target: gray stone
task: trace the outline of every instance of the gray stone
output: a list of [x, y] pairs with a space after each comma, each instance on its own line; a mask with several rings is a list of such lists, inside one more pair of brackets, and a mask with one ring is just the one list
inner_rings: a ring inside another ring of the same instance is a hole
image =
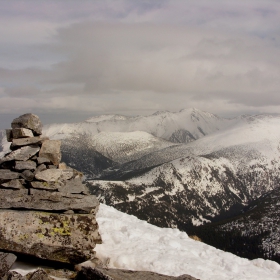
[[26, 181], [22, 179], [14, 179], [12, 180], [11, 180], [5, 183], [2, 183], [1, 186], [6, 188], [19, 189], [25, 189], [25, 186], [24, 188], [23, 183]]
[[6, 134], [7, 142], [12, 142], [13, 137], [12, 133], [12, 129], [6, 129]]
[[36, 163], [34, 161], [28, 160], [26, 161], [15, 161], [15, 170], [35, 170], [36, 168]]
[[121, 269], [113, 269], [97, 267], [98, 268], [83, 267], [81, 271], [80, 270], [75, 280], [89, 280], [93, 279], [106, 280], [123, 280], [121, 279], [129, 280], [147, 280], [145, 279], [154, 280], [200, 280], [198, 279], [188, 275], [182, 275], [178, 277], [165, 275], [147, 271], [136, 271]]
[[44, 141], [48, 140], [50, 138], [46, 137], [43, 137], [37, 136], [35, 137], [24, 138], [14, 139], [12, 140], [11, 149], [15, 149], [19, 147], [30, 145], [36, 144], [40, 144]]
[[59, 165], [59, 164], [61, 160], [61, 154], [60, 150], [61, 142], [60, 140], [47, 140], [42, 143], [41, 151], [40, 149], [39, 155], [40, 157], [44, 157], [49, 159], [54, 165]]
[[42, 157], [38, 156], [40, 157], [37, 157], [37, 163], [40, 164], [47, 163], [51, 163], [50, 159], [48, 158]]
[[37, 167], [35, 170], [34, 174], [38, 174], [37, 173], [47, 169], [46, 165], [45, 164], [41, 164], [38, 166]]
[[32, 210], [53, 211], [63, 211], [72, 210], [76, 213], [96, 213], [99, 207], [99, 203], [96, 197], [92, 195], [69, 194], [67, 193], [53, 192], [42, 190], [33, 189], [29, 189], [30, 195], [28, 195], [28, 189], [15, 190], [5, 189], [0, 189], [0, 208], [5, 209], [28, 209]]
[[9, 181], [9, 180], [18, 179], [20, 174], [16, 172], [11, 171], [7, 169], [0, 169], [0, 183], [3, 183]]
[[98, 226], [96, 220], [95, 215], [91, 214], [76, 214], [68, 215], [48, 212], [28, 211], [0, 210], [0, 248], [26, 254], [31, 255], [45, 259], [68, 263], [77, 264], [85, 261], [94, 258], [95, 254], [93, 250], [96, 244], [101, 244], [101, 238], [98, 232]]
[[15, 128], [13, 129], [12, 130], [12, 138], [14, 139], [21, 138], [30, 137], [34, 137], [32, 130], [24, 128]]
[[32, 146], [27, 146], [23, 147], [11, 152], [0, 160], [0, 164], [9, 161], [16, 160], [20, 160], [25, 161], [32, 157], [34, 155], [40, 150], [39, 146], [35, 145], [30, 145]]
[[23, 178], [27, 181], [32, 181], [34, 178], [34, 173], [29, 170], [25, 170], [20, 174], [22, 178]]
[[31, 129], [34, 133], [34, 135], [41, 135], [42, 133], [42, 124], [38, 116], [30, 113], [19, 116], [18, 118], [17, 118], [13, 120], [11, 125], [13, 129], [16, 128], [24, 128]]
[[59, 189], [59, 191], [67, 193], [76, 194], [89, 194], [89, 190], [88, 189], [82, 182], [80, 178], [77, 178], [69, 180], [66, 181], [64, 186], [63, 187]]
[[31, 184], [32, 188], [45, 190], [56, 191], [60, 189], [61, 188], [61, 184], [60, 184], [56, 182], [44, 182], [35, 181], [31, 182]]
[[6, 253], [0, 252], [0, 279], [5, 276], [16, 260], [17, 257], [13, 254], [9, 253]]

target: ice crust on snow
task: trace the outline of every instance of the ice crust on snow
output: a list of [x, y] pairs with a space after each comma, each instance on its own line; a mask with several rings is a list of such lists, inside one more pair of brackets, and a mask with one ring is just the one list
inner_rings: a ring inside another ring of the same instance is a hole
[[261, 259], [252, 260], [244, 259], [189, 238], [187, 234], [176, 229], [164, 228], [157, 227], [140, 220], [133, 216], [122, 213], [111, 207], [101, 203], [97, 218], [103, 243], [96, 246], [97, 257], [105, 262], [109, 262], [108, 267], [135, 270], [146, 270], [173, 276], [178, 276], [184, 274], [188, 274], [202, 280], [210, 280], [238, 279], [247, 280], [264, 279], [269, 280], [276, 279], [280, 279], [280, 265], [275, 262]]

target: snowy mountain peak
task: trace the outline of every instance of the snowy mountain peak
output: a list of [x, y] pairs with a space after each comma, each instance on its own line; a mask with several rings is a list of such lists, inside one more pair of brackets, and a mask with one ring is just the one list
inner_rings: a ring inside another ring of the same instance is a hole
[[86, 120], [85, 122], [94, 123], [103, 122], [101, 121], [116, 120], [125, 120], [129, 118], [129, 117], [121, 115], [102, 115], [98, 116], [94, 116]]

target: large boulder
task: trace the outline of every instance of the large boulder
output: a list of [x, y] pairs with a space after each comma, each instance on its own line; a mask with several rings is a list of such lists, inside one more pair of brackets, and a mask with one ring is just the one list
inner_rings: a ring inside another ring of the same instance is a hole
[[42, 133], [42, 124], [38, 116], [30, 113], [28, 113], [23, 115], [22, 115], [12, 121], [11, 125], [13, 129], [18, 128], [25, 128], [29, 129], [33, 131], [34, 135], [41, 135]]
[[95, 254], [93, 250], [96, 244], [101, 242], [101, 238], [98, 232], [98, 226], [94, 214], [64, 214], [33, 211], [0, 210], [0, 247], [5, 250], [33, 255], [43, 259], [75, 264], [94, 258]]

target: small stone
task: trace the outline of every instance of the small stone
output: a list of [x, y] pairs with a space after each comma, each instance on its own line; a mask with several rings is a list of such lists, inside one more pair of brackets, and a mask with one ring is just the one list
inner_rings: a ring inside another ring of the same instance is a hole
[[47, 140], [42, 143], [41, 151], [40, 149], [39, 155], [40, 157], [44, 157], [49, 159], [53, 164], [58, 166], [60, 162], [61, 158], [61, 154], [60, 150], [61, 142], [60, 140]]
[[42, 133], [42, 124], [38, 116], [30, 113], [19, 116], [18, 118], [17, 118], [13, 120], [11, 125], [13, 129], [16, 128], [26, 128], [32, 130], [34, 133], [34, 135], [41, 135]]
[[34, 137], [32, 130], [24, 128], [15, 128], [13, 129], [12, 130], [12, 138], [14, 139], [21, 138], [30, 137]]
[[24, 189], [25, 187], [24, 188], [23, 183], [26, 181], [23, 179], [14, 179], [5, 183], [2, 183], [1, 186], [6, 188], [19, 189]]
[[24, 170], [21, 174], [22, 178], [23, 178], [27, 181], [32, 181], [34, 178], [34, 173], [29, 170]]
[[12, 142], [13, 137], [12, 133], [12, 129], [6, 129], [6, 134], [7, 142]]
[[26, 161], [16, 161], [15, 164], [15, 170], [35, 170], [36, 168], [36, 163], [33, 161], [30, 160]]
[[9, 253], [6, 253], [0, 252], [0, 278], [4, 277], [12, 266], [16, 260], [17, 257], [13, 254]]

